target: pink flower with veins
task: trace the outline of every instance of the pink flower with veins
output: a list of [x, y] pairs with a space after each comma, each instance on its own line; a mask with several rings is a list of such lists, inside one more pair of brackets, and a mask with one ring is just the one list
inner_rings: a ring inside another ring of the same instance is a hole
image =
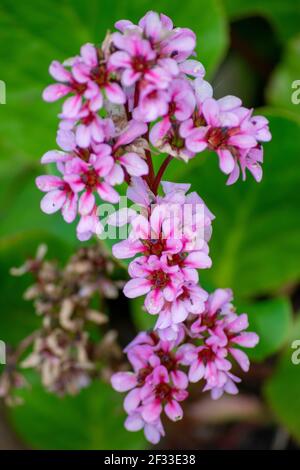
[[75, 193], [83, 192], [80, 197], [79, 202], [79, 213], [82, 215], [88, 215], [93, 209], [95, 205], [95, 197], [94, 193], [97, 192], [101, 199], [115, 204], [119, 199], [119, 195], [105, 179], [109, 173], [114, 163], [112, 157], [110, 156], [111, 148], [107, 144], [102, 144], [101, 149], [98, 145], [97, 155], [93, 154], [90, 155], [88, 161], [84, 161], [78, 158], [74, 158], [69, 164], [68, 169], [68, 173], [64, 176], [70, 186]]
[[[103, 99], [102, 90], [105, 92], [107, 99], [113, 103], [124, 104], [126, 100], [126, 95], [118, 83], [113, 79], [112, 72], [105, 62], [103, 53], [99, 48], [98, 52], [94, 45], [87, 43], [81, 47], [80, 55], [62, 64], [56, 60], [52, 62], [49, 69], [50, 74], [60, 83], [50, 85], [43, 91], [43, 97], [45, 101], [55, 101], [69, 94], [75, 95], [68, 98], [63, 105], [62, 115], [66, 118], [74, 118], [79, 114], [84, 104], [85, 100], [89, 101], [90, 108], [94, 113], [103, 107]], [[70, 65], [70, 71], [65, 67]]]
[[36, 186], [42, 191], [48, 193], [41, 199], [41, 210], [49, 215], [61, 209], [64, 220], [68, 223], [73, 222], [77, 214], [77, 209], [78, 197], [76, 193], [65, 179], [65, 177], [61, 177], [50, 175], [44, 175], [36, 178]]
[[258, 341], [258, 337], [255, 333], [243, 331], [248, 327], [248, 319], [246, 314], [237, 315], [231, 303], [232, 297], [232, 291], [223, 289], [217, 289], [214, 293], [210, 295], [205, 306], [205, 310], [199, 313], [199, 318], [191, 325], [190, 330], [192, 337], [201, 338], [204, 340], [204, 344], [198, 347], [192, 346], [189, 352], [190, 369], [189, 374], [189, 380], [193, 382], [197, 382], [203, 378], [206, 380], [206, 386], [204, 390], [220, 389], [214, 394], [217, 396], [221, 390], [226, 391], [228, 387], [235, 391], [234, 384], [235, 380], [231, 381], [228, 372], [231, 368], [231, 364], [227, 358], [229, 354], [237, 361], [243, 371], [247, 372], [249, 369], [249, 360], [245, 352], [235, 346], [254, 347]]
[[[134, 85], [138, 81], [142, 79], [158, 88], [163, 89], [167, 87], [171, 80], [173, 69], [170, 73], [162, 67], [155, 51], [148, 40], [141, 37], [141, 36], [136, 30], [129, 30], [128, 34], [114, 33], [111, 38], [115, 46], [118, 50], [111, 55], [108, 63], [111, 68], [117, 70], [122, 70], [121, 79], [123, 85], [127, 87]], [[177, 67], [175, 72], [179, 73]]]
[[144, 123], [131, 120], [123, 131], [115, 139], [112, 149], [112, 156], [114, 160], [114, 165], [107, 177], [107, 181], [114, 185], [122, 183], [124, 179], [124, 168], [127, 173], [132, 176], [140, 176], [148, 174], [148, 166], [143, 158], [137, 153], [130, 150], [129, 144], [134, 144], [135, 140], [147, 132], [147, 125]]
[[[220, 168], [226, 174], [230, 174], [229, 184], [235, 181], [238, 177], [236, 165], [240, 158], [244, 161], [249, 152], [255, 148], [259, 147], [258, 140], [263, 139], [267, 140], [271, 138], [268, 128], [267, 119], [255, 127], [255, 117], [251, 119], [251, 111], [241, 106], [241, 102], [238, 98], [231, 96], [227, 96], [217, 101], [210, 97], [204, 101], [202, 107], [202, 114], [204, 121], [202, 126], [195, 129], [188, 133], [186, 127], [181, 127], [181, 131], [186, 137], [186, 145], [188, 149], [194, 152], [200, 152], [207, 148], [216, 152], [219, 157]], [[244, 163], [243, 170], [247, 165]], [[260, 116], [257, 121], [260, 122]]]
[[147, 84], [141, 88], [139, 96], [139, 102], [138, 107], [134, 109], [133, 114], [134, 118], [139, 121], [151, 122], [156, 120], [157, 118], [166, 114], [168, 109], [168, 95], [167, 90], [162, 90], [158, 88], [152, 84]]
[[129, 268], [129, 274], [133, 279], [127, 282], [124, 288], [124, 293], [127, 297], [132, 298], [147, 294], [145, 300], [145, 307], [150, 314], [157, 314], [162, 308], [165, 301], [172, 302], [176, 297], [177, 293], [183, 282], [183, 276], [178, 270], [178, 266], [169, 266], [165, 255], [160, 258], [154, 255], [147, 257], [140, 257], [130, 263]]
[[[168, 90], [167, 98], [162, 97], [163, 106], [159, 107], [160, 111], [157, 114], [154, 119], [149, 119], [150, 121], [154, 120], [158, 117], [163, 116], [163, 120], [154, 124], [152, 134], [156, 132], [160, 139], [164, 138], [172, 125], [172, 119], [176, 119], [178, 121], [185, 121], [192, 115], [195, 105], [195, 97], [191, 85], [185, 80], [179, 78], [174, 80], [173, 80]], [[145, 104], [142, 108], [143, 111]], [[142, 117], [144, 112], [142, 111]]]
[[149, 139], [152, 145], [158, 149], [162, 152], [170, 155], [176, 158], [181, 159], [186, 162], [195, 156], [195, 152], [191, 151], [187, 146], [185, 137], [183, 137], [179, 123], [173, 122], [170, 128], [168, 120], [162, 120], [157, 127], [155, 124], [151, 129], [149, 135]]
[[163, 410], [171, 421], [177, 421], [183, 418], [183, 411], [179, 403], [179, 402], [183, 401], [188, 397], [188, 393], [186, 389], [187, 384], [181, 383], [182, 387], [178, 387], [173, 384], [170, 379], [167, 368], [164, 366], [160, 366], [154, 369], [152, 383], [145, 386], [142, 397], [142, 404], [139, 409], [142, 417], [147, 423], [155, 422], [160, 416]]
[[[49, 68], [50, 75], [60, 83], [50, 85], [43, 91], [43, 98], [45, 101], [52, 102], [66, 96], [71, 93], [75, 95], [70, 97], [64, 102], [62, 113], [67, 117], [72, 118], [79, 113], [83, 104], [83, 98], [85, 98], [89, 91], [87, 85], [78, 82], [71, 71], [67, 70], [64, 65], [57, 61], [53, 61]], [[73, 59], [71, 63], [74, 64], [80, 59], [77, 57]]]
[[81, 47], [80, 54], [81, 60], [75, 63], [72, 70], [74, 76], [79, 83], [86, 84], [90, 84], [90, 93], [89, 98], [94, 96], [94, 100], [98, 101], [97, 105], [99, 109], [103, 107], [103, 98], [102, 91], [104, 91], [107, 99], [113, 103], [120, 104], [124, 104], [126, 101], [126, 96], [120, 85], [114, 80], [113, 72], [106, 62], [102, 51], [97, 49], [93, 44], [88, 43]]
[[113, 130], [113, 122], [108, 118], [104, 119], [90, 109], [90, 103], [88, 100], [82, 107], [79, 113], [75, 117], [71, 119], [64, 115], [60, 115], [61, 120], [60, 129], [69, 130], [74, 129], [76, 141], [77, 145], [82, 148], [87, 148], [93, 143], [102, 143], [106, 139], [110, 138]]

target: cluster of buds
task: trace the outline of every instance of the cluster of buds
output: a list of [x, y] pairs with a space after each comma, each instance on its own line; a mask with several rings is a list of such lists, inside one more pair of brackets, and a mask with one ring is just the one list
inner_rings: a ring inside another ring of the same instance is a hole
[[[123, 404], [128, 415], [125, 425], [131, 431], [143, 429], [148, 440], [156, 444], [164, 433], [161, 417], [162, 410], [172, 421], [182, 418], [181, 402], [188, 397], [188, 383], [204, 380], [204, 390], [209, 390], [214, 400], [225, 392], [235, 394], [240, 379], [231, 373], [233, 357], [245, 372], [249, 367], [248, 357], [237, 346], [254, 347], [258, 340], [257, 334], [243, 331], [248, 327], [247, 314], [237, 315], [231, 303], [231, 290], [218, 289], [210, 296], [199, 283], [199, 270], [210, 268], [209, 244], [214, 216], [197, 193], [189, 191], [190, 185], [161, 181], [167, 166], [176, 159], [187, 162], [206, 149], [217, 154], [221, 171], [228, 176], [227, 184], [235, 183], [241, 172], [244, 180], [248, 169], [259, 183], [262, 177], [263, 143], [271, 139], [267, 118], [253, 115], [253, 110], [245, 108], [239, 98], [230, 95], [215, 100], [212, 86], [204, 79], [205, 69], [195, 57], [196, 37], [190, 29], [174, 27], [168, 16], [150, 11], [136, 25], [126, 19], [116, 23], [117, 32], [107, 35], [101, 47], [85, 44], [78, 55], [62, 63], [55, 61], [50, 65], [50, 72], [57, 82], [47, 87], [43, 98], [50, 102], [66, 96], [61, 112], [57, 141], [61, 149], [48, 152], [42, 157], [42, 164], [55, 163], [61, 176], [44, 175], [37, 178], [37, 186], [46, 193], [41, 202], [41, 209], [48, 214], [61, 210], [66, 222], [71, 223], [79, 213], [77, 235], [80, 240], [87, 240], [94, 234], [100, 235], [105, 230], [99, 217], [96, 197], [113, 204], [118, 203], [120, 195], [114, 187], [124, 182], [128, 183], [127, 196], [136, 207], [120, 209], [108, 218], [110, 225], [130, 225], [129, 236], [113, 246], [114, 257], [122, 259], [134, 258], [128, 268], [130, 279], [122, 291], [130, 299], [145, 295], [144, 310], [157, 318], [152, 333], [141, 333], [125, 350], [134, 372], [119, 372], [112, 376], [113, 387], [119, 391], [129, 391]], [[70, 326], [75, 323], [73, 301], [69, 300], [61, 310], [58, 321]], [[159, 158], [160, 153], [167, 154], [156, 174], [152, 157]], [[60, 336], [56, 335], [50, 341], [57, 346]], [[80, 336], [82, 350], [86, 337]], [[85, 321], [92, 312], [85, 311]]]
[[[107, 315], [103, 312], [106, 308], [104, 304], [105, 299], [117, 298], [119, 292], [120, 282], [110, 280], [115, 267], [113, 263], [99, 245], [81, 248], [70, 259], [64, 268], [60, 269], [56, 261], [48, 261], [43, 259], [46, 252], [46, 245], [41, 245], [38, 249], [36, 258], [28, 260], [21, 268], [12, 268], [11, 273], [15, 275], [32, 274], [35, 280], [34, 284], [27, 289], [24, 295], [26, 300], [33, 300], [36, 312], [42, 318], [42, 327], [24, 340], [18, 348], [19, 354], [15, 353], [14, 357], [19, 360], [31, 346], [31, 351], [20, 363], [21, 368], [34, 368], [41, 374], [42, 383], [46, 389], [58, 395], [75, 394], [88, 385], [94, 377], [108, 378], [120, 363], [121, 353], [116, 340], [117, 333], [109, 328]], [[93, 325], [99, 341], [92, 341], [89, 334]], [[93, 306], [94, 302], [102, 303], [100, 310], [96, 310]]]

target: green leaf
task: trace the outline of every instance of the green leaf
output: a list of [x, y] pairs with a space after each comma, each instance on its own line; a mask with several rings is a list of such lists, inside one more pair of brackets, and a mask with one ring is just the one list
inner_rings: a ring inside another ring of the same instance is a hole
[[[295, 359], [299, 359], [300, 341], [300, 320], [299, 316], [293, 327], [293, 331], [288, 345], [285, 352], [281, 358], [272, 377], [266, 383], [264, 390], [267, 401], [276, 418], [294, 437], [300, 441], [300, 402], [299, 398], [300, 394], [300, 364], [293, 363], [293, 353]], [[298, 340], [298, 343], [293, 345], [293, 340]]]
[[241, 18], [251, 16], [262, 16], [268, 19], [278, 33], [283, 42], [299, 32], [300, 12], [300, 7], [298, 2], [294, 0], [252, 0], [251, 2], [247, 2], [244, 0], [224, 0], [225, 8], [230, 17], [235, 20]]
[[299, 278], [300, 266], [297, 254], [300, 250], [300, 221], [299, 217], [300, 195], [299, 191], [300, 179], [299, 166], [300, 144], [299, 138], [300, 124], [275, 112], [267, 111], [263, 113], [270, 119], [270, 128], [273, 136], [272, 141], [264, 145], [265, 152], [263, 168], [264, 176], [261, 183], [257, 184], [249, 173], [246, 182], [239, 181], [231, 186], [225, 186], [226, 176], [219, 171], [216, 153], [208, 152], [198, 155], [186, 165], [182, 162], [172, 162], [164, 180], [191, 183], [192, 189], [199, 193], [216, 217], [213, 226], [213, 233], [210, 243], [213, 265], [211, 269], [201, 273], [202, 277], [216, 287], [232, 287], [236, 296], [250, 297], [262, 293], [272, 293], [285, 284], [296, 282]]
[[130, 301], [130, 307], [133, 321], [138, 331], [143, 330], [152, 330], [158, 318], [158, 315], [152, 315], [147, 312], [143, 309], [144, 301], [144, 296], [131, 300]]
[[0, 207], [1, 221], [0, 223], [1, 235], [5, 236], [30, 233], [35, 230], [54, 236], [58, 237], [74, 246], [79, 245], [76, 235], [75, 223], [68, 224], [64, 221], [60, 212], [52, 215], [48, 215], [42, 212], [40, 208], [40, 202], [43, 196], [42, 192], [38, 190], [35, 184], [35, 177], [42, 173], [43, 167], [39, 170], [33, 166], [24, 166], [17, 169], [17, 172], [12, 172], [3, 171], [0, 178], [0, 182], [8, 177], [9, 184], [6, 184], [2, 189], [0, 195]]
[[291, 111], [296, 114], [297, 117], [300, 118], [300, 103], [297, 104], [292, 101], [292, 94], [299, 102], [300, 95], [299, 90], [299, 82], [297, 88], [293, 88], [293, 83], [298, 80], [300, 80], [300, 35], [292, 39], [287, 45], [282, 61], [274, 71], [267, 89], [267, 98], [269, 103], [275, 106]]
[[253, 331], [257, 333], [260, 339], [258, 345], [253, 349], [247, 349], [247, 353], [252, 360], [261, 361], [275, 353], [285, 345], [291, 330], [292, 324], [292, 311], [291, 306], [288, 300], [284, 298], [279, 298], [257, 302], [238, 309], [238, 311], [247, 313], [249, 321], [249, 331]]
[[34, 382], [31, 390], [23, 390], [20, 394], [25, 400], [25, 404], [10, 410], [10, 419], [16, 431], [31, 448], [49, 450], [106, 450], [125, 449], [134, 450], [143, 448], [146, 444], [142, 432], [136, 433], [131, 433], [125, 430], [123, 423], [125, 416], [122, 405], [123, 396], [112, 389], [110, 385], [97, 381], [93, 382], [88, 388], [81, 391], [77, 396], [60, 398], [44, 391], [36, 378], [32, 377], [30, 382]]
[[57, 125], [57, 114], [61, 107], [61, 103], [49, 104], [42, 101], [41, 92], [52, 80], [48, 73], [49, 64], [53, 59], [63, 60], [78, 53], [81, 45], [88, 41], [96, 43], [102, 42], [107, 30], [113, 30], [114, 22], [119, 19], [126, 18], [136, 21], [149, 10], [153, 8], [171, 15], [176, 25], [192, 28], [198, 36], [199, 59], [205, 64], [209, 73], [213, 72], [225, 53], [227, 42], [227, 29], [222, 9], [218, 0], [195, 0], [185, 3], [160, 0], [154, 4], [149, 0], [139, 0], [111, 2], [110, 0], [90, 0], [87, 5], [85, 0], [44, 0], [42, 9], [39, 0], [29, 0], [25, 3], [2, 0], [0, 20], [0, 53], [3, 64], [1, 79], [7, 84], [7, 104], [0, 107], [0, 113], [2, 137], [0, 144], [1, 154], [10, 168], [12, 160], [18, 162], [26, 160], [37, 161], [44, 152], [56, 146], [55, 141]]

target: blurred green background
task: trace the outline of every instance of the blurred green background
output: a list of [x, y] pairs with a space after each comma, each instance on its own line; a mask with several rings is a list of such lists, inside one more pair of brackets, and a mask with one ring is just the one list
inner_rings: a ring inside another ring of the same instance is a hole
[[[28, 280], [10, 278], [9, 267], [22, 264], [24, 258], [33, 255], [39, 242], [48, 242], [50, 256], [64, 260], [76, 248], [75, 225], [66, 225], [59, 215], [46, 216], [39, 209], [40, 194], [34, 184], [34, 178], [42, 171], [38, 160], [45, 151], [56, 147], [57, 114], [62, 103], [46, 104], [41, 99], [42, 89], [52, 81], [48, 74], [49, 63], [54, 59], [62, 60], [76, 54], [84, 42], [100, 42], [116, 20], [126, 18], [136, 21], [149, 9], [169, 14], [177, 25], [192, 28], [198, 36], [198, 58], [206, 67], [208, 79], [213, 81], [216, 97], [228, 94], [240, 96], [248, 107], [260, 107], [259, 112], [268, 117], [273, 138], [265, 147], [264, 179], [259, 185], [249, 178], [245, 181], [226, 188], [224, 175], [219, 172], [216, 156], [202, 154], [188, 165], [178, 161], [170, 167], [166, 177], [175, 181], [192, 183], [193, 189], [199, 192], [216, 217], [211, 244], [213, 268], [202, 275], [201, 282], [207, 287], [232, 287], [238, 304], [249, 312], [251, 327], [261, 335], [261, 341], [252, 354], [256, 376], [245, 385], [245, 393], [255, 396], [261, 405], [263, 426], [283, 427], [294, 439], [300, 441], [300, 367], [291, 363], [291, 340], [300, 337], [300, 322], [297, 313], [300, 303], [299, 285], [300, 261], [300, 170], [300, 104], [291, 104], [292, 82], [300, 79], [300, 3], [293, 0], [204, 0], [169, 1], [159, 0], [42, 0], [0, 0], [0, 79], [6, 83], [6, 103], [0, 109], [0, 339], [15, 345], [38, 324], [32, 306], [21, 299]], [[121, 398], [105, 384], [96, 383], [75, 398], [59, 399], [43, 391], [36, 376], [32, 376], [33, 388], [24, 393], [26, 405], [5, 412], [5, 419], [14, 435], [26, 446], [43, 449], [133, 449], [146, 447], [142, 434], [124, 432]], [[147, 321], [138, 303], [132, 303], [132, 314], [138, 328], [147, 326]], [[229, 415], [229, 422], [240, 422], [242, 417]], [[173, 449], [180, 444], [172, 440]], [[201, 420], [192, 426], [201, 426]]]

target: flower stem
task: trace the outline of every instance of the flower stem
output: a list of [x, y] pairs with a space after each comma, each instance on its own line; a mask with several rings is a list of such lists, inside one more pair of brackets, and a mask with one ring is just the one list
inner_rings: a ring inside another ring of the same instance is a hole
[[168, 165], [172, 159], [173, 157], [170, 155], [168, 155], [163, 162], [157, 174], [152, 187], [152, 190], [155, 195], [157, 194], [158, 188], [164, 173]]

